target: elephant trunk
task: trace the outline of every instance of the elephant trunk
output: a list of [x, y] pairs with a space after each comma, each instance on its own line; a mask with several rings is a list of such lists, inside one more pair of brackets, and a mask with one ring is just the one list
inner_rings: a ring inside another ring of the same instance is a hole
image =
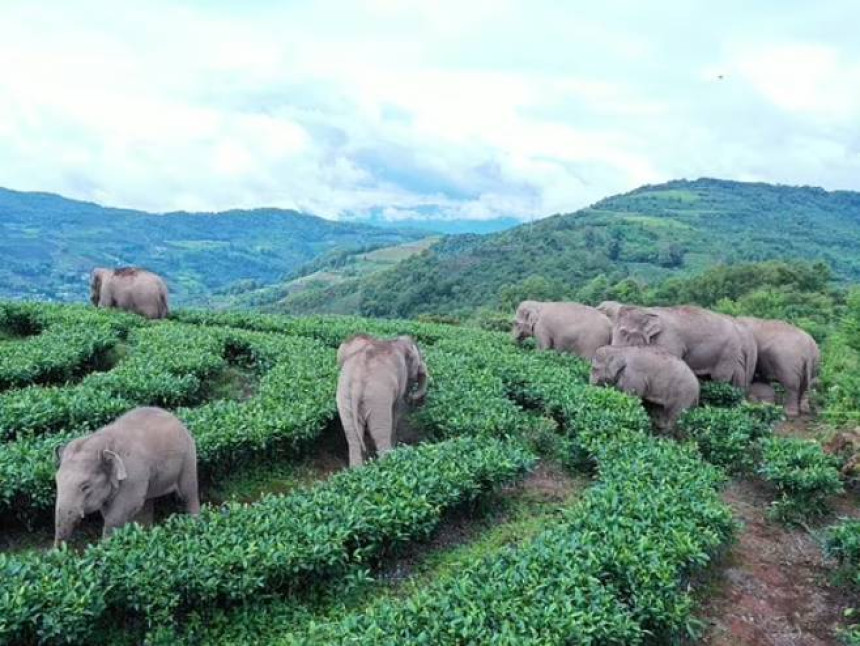
[[421, 369], [418, 374], [417, 385], [411, 396], [411, 400], [414, 402], [421, 402], [425, 398], [428, 388], [428, 374], [426, 369]]
[[66, 542], [72, 534], [80, 521], [84, 516], [83, 508], [72, 504], [62, 504], [58, 502], [55, 513], [55, 532], [54, 547], [59, 547], [61, 543]]

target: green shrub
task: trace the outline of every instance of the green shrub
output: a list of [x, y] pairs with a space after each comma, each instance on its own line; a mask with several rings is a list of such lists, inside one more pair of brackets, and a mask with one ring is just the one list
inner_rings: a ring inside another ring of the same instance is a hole
[[678, 419], [678, 428], [684, 436], [693, 440], [707, 461], [733, 472], [749, 472], [756, 467], [760, 459], [760, 451], [757, 440], [770, 434], [776, 421], [782, 418], [782, 410], [774, 406], [763, 405], [744, 404], [735, 408], [725, 408], [705, 406], [688, 410]]
[[860, 585], [860, 520], [852, 519], [845, 519], [827, 530], [825, 542], [825, 550], [828, 555], [838, 561], [840, 565], [852, 569], [854, 583]]
[[739, 405], [745, 401], [745, 393], [740, 389], [724, 382], [705, 381], [700, 383], [700, 403], [702, 406], [725, 407], [734, 407]]
[[0, 599], [0, 640], [38, 639], [45, 641], [91, 642], [98, 638], [98, 620], [109, 612], [114, 619], [143, 615], [151, 625], [168, 623], [178, 611], [215, 602], [234, 602], [250, 598], [264, 590], [291, 590], [313, 579], [341, 575], [349, 564], [371, 561], [394, 544], [429, 536], [446, 510], [468, 501], [518, 477], [534, 464], [534, 457], [518, 443], [486, 439], [464, 438], [438, 444], [397, 449], [381, 460], [336, 475], [314, 487], [286, 496], [270, 496], [253, 505], [230, 504], [217, 508], [204, 508], [198, 519], [180, 514], [149, 530], [132, 524], [117, 531], [109, 540], [90, 547], [80, 555], [65, 550], [46, 559], [41, 554], [0, 558], [0, 579], [5, 583]]
[[762, 441], [762, 460], [757, 473], [775, 487], [780, 497], [773, 505], [771, 512], [774, 517], [786, 522], [799, 521], [809, 517], [823, 515], [827, 510], [827, 497], [843, 492], [843, 487], [838, 469], [838, 460], [824, 452], [818, 442], [795, 438], [773, 437]]

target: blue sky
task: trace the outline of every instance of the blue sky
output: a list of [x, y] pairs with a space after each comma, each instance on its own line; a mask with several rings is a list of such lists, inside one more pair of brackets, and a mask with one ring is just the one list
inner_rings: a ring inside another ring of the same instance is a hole
[[288, 2], [150, 1], [3, 2], [0, 6], [0, 186], [24, 190], [45, 190], [105, 204], [154, 210], [218, 210], [234, 207], [283, 206], [334, 218], [380, 211], [393, 220], [430, 212], [449, 218], [536, 217], [575, 210], [610, 194], [674, 178], [706, 176], [860, 190], [860, 4], [853, 0], [755, 2], [637, 1], [392, 0]]

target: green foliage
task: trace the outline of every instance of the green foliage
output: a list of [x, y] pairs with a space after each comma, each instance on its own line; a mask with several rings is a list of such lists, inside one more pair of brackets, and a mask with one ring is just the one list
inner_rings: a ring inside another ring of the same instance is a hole
[[762, 460], [757, 472], [779, 492], [780, 498], [773, 504], [772, 515], [785, 522], [793, 522], [820, 515], [827, 511], [827, 497], [843, 492], [843, 487], [838, 469], [838, 460], [824, 452], [819, 443], [795, 438], [774, 437], [762, 441]]
[[827, 554], [838, 561], [841, 566], [848, 567], [853, 570], [854, 583], [860, 586], [860, 520], [852, 519], [843, 519], [841, 522], [829, 528], [826, 535], [825, 548]]
[[[270, 496], [253, 505], [228, 504], [218, 508], [205, 508], [198, 518], [179, 515], [148, 531], [133, 524], [120, 529], [110, 540], [91, 547], [79, 555], [64, 550], [46, 559], [40, 555], [0, 556], [0, 570], [6, 591], [0, 597], [0, 640], [36, 638], [48, 641], [90, 641], [98, 637], [98, 621], [109, 608], [112, 615], [143, 615], [150, 626], [167, 623], [180, 610], [216, 602], [234, 602], [252, 597], [263, 590], [292, 590], [310, 580], [338, 575], [351, 563], [367, 562], [395, 544], [429, 535], [447, 509], [462, 504], [520, 476], [534, 464], [534, 457], [518, 443], [464, 438], [434, 445], [398, 449], [379, 461], [334, 476], [322, 484], [288, 496]], [[69, 598], [57, 598], [60, 585]]]
[[570, 383], [569, 377], [555, 366], [535, 363], [524, 369], [529, 397], [563, 417], [565, 428], [597, 461], [602, 481], [587, 492], [584, 500], [537, 537], [514, 547], [505, 547], [403, 599], [387, 599], [335, 621], [312, 623], [305, 632], [285, 635], [284, 644], [372, 643], [381, 639], [394, 643], [643, 643], [647, 636], [664, 644], [680, 632], [692, 630], [689, 599], [684, 583], [690, 570], [708, 562], [709, 554], [728, 539], [733, 527], [729, 512], [715, 491], [722, 478], [716, 470], [702, 463], [696, 451], [645, 434], [649, 421], [639, 405], [619, 392]]
[[729, 407], [734, 407], [739, 405], [745, 400], [745, 393], [740, 389], [728, 383], [724, 382], [705, 381], [700, 383], [700, 404], [706, 406]]
[[[700, 179], [645, 187], [627, 194], [611, 197], [577, 213], [560, 215], [492, 235], [447, 237], [424, 254], [413, 256], [391, 269], [359, 279], [343, 291], [329, 291], [324, 298], [305, 297], [286, 306], [291, 313], [309, 313], [332, 307], [332, 300], [343, 304], [342, 312], [350, 311], [368, 316], [411, 317], [423, 313], [463, 314], [483, 305], [507, 312], [521, 299], [576, 300], [594, 304], [607, 299], [643, 303], [648, 296], [646, 284], [655, 285], [667, 278], [691, 276], [717, 264], [724, 266], [707, 281], [667, 285], [655, 299], [660, 302], [690, 301], [713, 307], [724, 297], [750, 315], [771, 316], [779, 310], [793, 312], [788, 318], [817, 334], [834, 302], [823, 286], [833, 274], [839, 281], [860, 278], [860, 260], [856, 253], [860, 240], [856, 225], [860, 204], [853, 193], [827, 193], [821, 190]], [[764, 264], [761, 271], [749, 266], [735, 270], [738, 265], [775, 260], [786, 262]], [[679, 190], [695, 199], [666, 199]]]
[[80, 302], [88, 297], [88, 276], [95, 265], [135, 264], [151, 269], [166, 277], [173, 303], [207, 303], [216, 291], [227, 290], [234, 283], [271, 284], [330, 249], [397, 244], [422, 238], [427, 234], [403, 229], [381, 228], [358, 223], [336, 222], [288, 210], [262, 209], [218, 213], [175, 213], [160, 215], [102, 207], [46, 194], [0, 191], [0, 298], [25, 298]]
[[729, 408], [705, 406], [688, 410], [679, 418], [678, 427], [682, 434], [695, 442], [704, 457], [709, 462], [735, 472], [749, 472], [756, 467], [760, 459], [757, 441], [770, 435], [773, 426], [782, 416], [782, 411], [777, 406], [744, 404], [739, 407]]
[[835, 426], [852, 426], [860, 424], [860, 340], [860, 289], [855, 288], [849, 292], [847, 299], [847, 311], [836, 332], [828, 340], [824, 348], [820, 387], [824, 404], [824, 417]]

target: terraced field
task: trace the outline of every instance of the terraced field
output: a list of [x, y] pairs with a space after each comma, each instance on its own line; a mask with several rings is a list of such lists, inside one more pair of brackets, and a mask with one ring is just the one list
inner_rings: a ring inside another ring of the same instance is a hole
[[[587, 385], [587, 365], [570, 357], [515, 347], [506, 335], [459, 327], [344, 317], [295, 318], [248, 313], [176, 312], [168, 322], [152, 322], [92, 308], [0, 303], [0, 547], [0, 643], [555, 644], [666, 644], [698, 635], [699, 575], [727, 548], [738, 527], [720, 493], [729, 473], [760, 473], [785, 515], [818, 502], [840, 486], [833, 462], [819, 450], [770, 436], [781, 413], [773, 408], [743, 404], [731, 389], [708, 387], [705, 405], [689, 414], [682, 423], [684, 441], [653, 435], [641, 403], [620, 393]], [[205, 508], [197, 519], [176, 513], [167, 499], [155, 527], [125, 526], [106, 541], [97, 541], [93, 522], [69, 548], [49, 550], [55, 446], [88, 432], [136, 405], [169, 407], [184, 421], [196, 439]], [[347, 471], [335, 404], [336, 346], [355, 332], [414, 335], [424, 350], [432, 381], [425, 406], [411, 413], [403, 435], [412, 439], [384, 458]], [[856, 550], [849, 539], [834, 535], [833, 549], [853, 560]]]

